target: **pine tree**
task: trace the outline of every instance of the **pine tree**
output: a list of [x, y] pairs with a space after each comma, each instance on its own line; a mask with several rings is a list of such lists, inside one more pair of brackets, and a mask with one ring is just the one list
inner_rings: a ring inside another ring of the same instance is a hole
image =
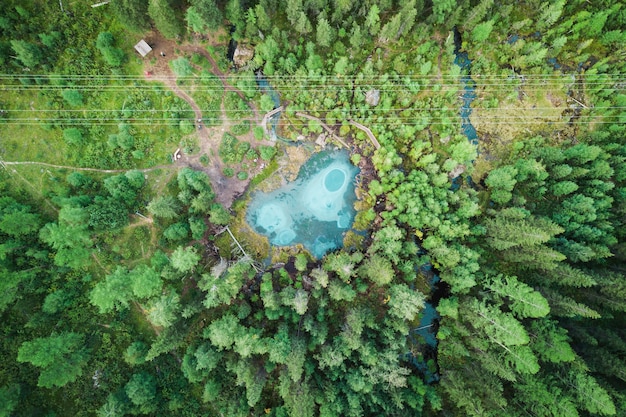
[[38, 381], [38, 386], [48, 388], [57, 387], [61, 387], [76, 380], [82, 373], [88, 358], [88, 354], [87, 350], [84, 346], [84, 336], [77, 333], [67, 332], [42, 338], [37, 338], [31, 341], [24, 342], [19, 349], [17, 359], [18, 362], [28, 362], [42, 369]]
[[178, 21], [176, 12], [172, 7], [168, 0], [150, 0], [149, 2], [147, 11], [150, 17], [154, 22], [158, 30], [167, 38], [173, 39], [183, 35], [183, 28], [180, 22]]
[[316, 36], [317, 44], [324, 47], [329, 47], [333, 41], [335, 35], [333, 29], [326, 18], [320, 16], [317, 23], [316, 32]]

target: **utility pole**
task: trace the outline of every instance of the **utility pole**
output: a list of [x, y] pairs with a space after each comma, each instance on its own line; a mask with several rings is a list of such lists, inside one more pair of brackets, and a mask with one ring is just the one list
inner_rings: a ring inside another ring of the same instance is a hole
[[60, 7], [63, 13], [64, 13], [64, 9], [63, 7], [62, 0], [59, 0]]

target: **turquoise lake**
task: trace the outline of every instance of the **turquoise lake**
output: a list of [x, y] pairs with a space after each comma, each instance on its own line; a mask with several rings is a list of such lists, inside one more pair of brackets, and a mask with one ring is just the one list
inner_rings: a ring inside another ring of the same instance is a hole
[[277, 246], [290, 246], [300, 243], [317, 258], [321, 258], [326, 252], [342, 247], [343, 235], [352, 225], [355, 214], [353, 206], [356, 199], [354, 188], [354, 180], [359, 169], [351, 164], [348, 153], [344, 151], [325, 151], [313, 155], [301, 168], [296, 180], [274, 191], [268, 193], [258, 192], [254, 194], [246, 215], [246, 220], [257, 233], [267, 236], [271, 244]]

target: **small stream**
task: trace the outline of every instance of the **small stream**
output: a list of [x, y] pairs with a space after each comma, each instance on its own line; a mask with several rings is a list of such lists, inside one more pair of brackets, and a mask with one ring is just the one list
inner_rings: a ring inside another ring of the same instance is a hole
[[[421, 267], [419, 273], [427, 276], [430, 289], [430, 298], [426, 303], [418, 326], [411, 331], [408, 337], [411, 343], [420, 346], [418, 357], [411, 352], [406, 353], [403, 358], [424, 374], [425, 382], [430, 384], [439, 381], [439, 368], [437, 362], [437, 333], [439, 325], [440, 316], [436, 310], [439, 300], [448, 295], [449, 287], [446, 283], [441, 282], [437, 272], [430, 263]], [[460, 67], [462, 72], [460, 80], [463, 90], [461, 97], [462, 102], [459, 112], [461, 119], [461, 131], [473, 145], [478, 146], [478, 137], [477, 132], [470, 119], [472, 111], [471, 105], [476, 97], [474, 81], [471, 77], [471, 62], [467, 53], [460, 50], [462, 42], [460, 31], [454, 28], [455, 54], [454, 64]], [[451, 191], [457, 191], [461, 185], [461, 176], [452, 179]], [[468, 177], [468, 184], [472, 186], [471, 177]]]
[[461, 35], [457, 28], [454, 29], [455, 56], [454, 63], [461, 68], [463, 74], [460, 79], [463, 85], [462, 104], [460, 109], [461, 123], [461, 129], [463, 133], [473, 145], [478, 145], [478, 137], [476, 129], [472, 124], [470, 118], [472, 111], [471, 104], [476, 97], [475, 88], [475, 83], [471, 76], [471, 61], [468, 56], [468, 52], [461, 52], [460, 49], [462, 44]]
[[[272, 100], [274, 104], [274, 109], [275, 109], [281, 106], [279, 94], [272, 88], [267, 79], [260, 71], [255, 73], [256, 82], [258, 86], [262, 93], [269, 95]], [[272, 141], [276, 141], [278, 138], [277, 132], [276, 134], [278, 120], [281, 112], [279, 112], [272, 116], [269, 122], [271, 126], [270, 137]]]

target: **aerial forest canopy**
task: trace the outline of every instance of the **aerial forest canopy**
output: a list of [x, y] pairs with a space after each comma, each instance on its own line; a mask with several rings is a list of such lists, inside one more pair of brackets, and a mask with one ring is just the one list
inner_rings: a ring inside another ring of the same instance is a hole
[[[626, 416], [626, 6], [621, 1], [407, 0], [112, 0], [108, 2], [5, 0], [0, 3], [0, 389], [0, 416], [356, 416], [537, 416]], [[271, 191], [296, 178], [304, 161], [323, 148], [343, 148], [357, 169], [354, 224], [343, 233], [343, 244], [318, 259], [301, 245], [276, 247], [249, 227], [245, 212], [255, 191]], [[143, 38], [154, 49], [143, 58], [133, 47]]]

